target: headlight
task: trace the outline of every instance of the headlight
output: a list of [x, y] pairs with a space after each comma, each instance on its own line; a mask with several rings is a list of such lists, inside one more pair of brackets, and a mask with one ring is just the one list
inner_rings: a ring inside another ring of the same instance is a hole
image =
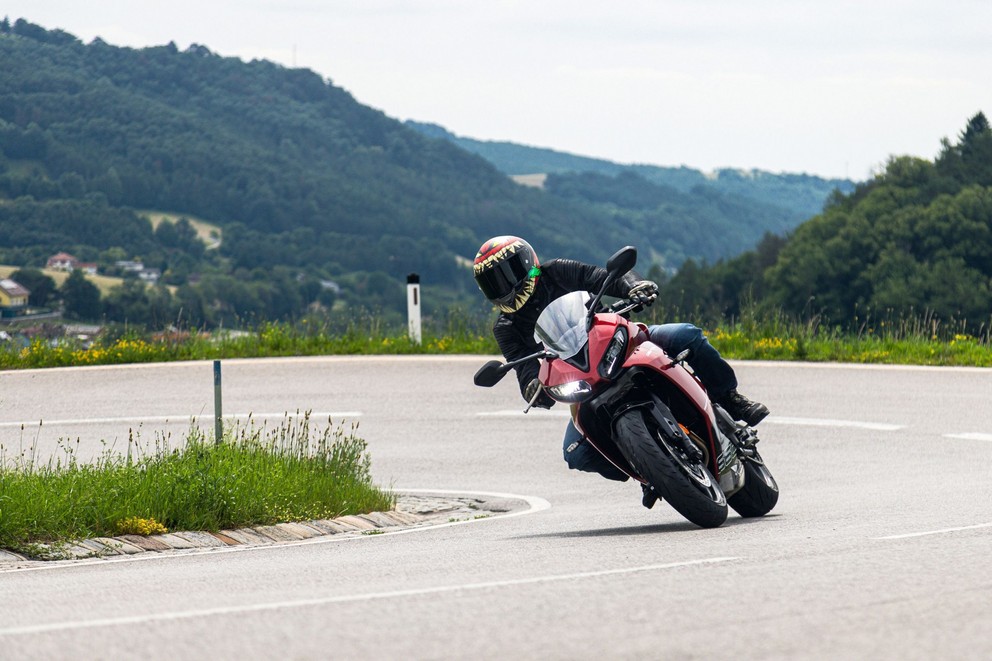
[[581, 402], [589, 398], [592, 394], [592, 386], [583, 379], [554, 386], [547, 387], [547, 391], [553, 399], [567, 403]]
[[618, 375], [623, 365], [628, 339], [628, 335], [625, 328], [619, 327], [615, 332], [613, 337], [604, 354], [598, 367], [598, 374], [604, 378], [613, 379]]

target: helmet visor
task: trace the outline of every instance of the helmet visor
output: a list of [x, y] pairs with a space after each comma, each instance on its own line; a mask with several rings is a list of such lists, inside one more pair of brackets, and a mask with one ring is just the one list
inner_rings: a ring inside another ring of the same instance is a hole
[[523, 250], [497, 263], [476, 275], [475, 279], [486, 298], [492, 301], [506, 301], [514, 296], [519, 285], [528, 278], [530, 269]]

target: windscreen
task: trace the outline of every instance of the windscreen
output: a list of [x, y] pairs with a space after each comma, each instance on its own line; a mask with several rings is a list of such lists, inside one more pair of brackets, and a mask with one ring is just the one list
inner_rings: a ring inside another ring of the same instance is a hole
[[545, 348], [554, 352], [562, 359], [567, 359], [579, 353], [588, 341], [586, 321], [588, 311], [586, 306], [591, 297], [588, 292], [579, 291], [567, 294], [557, 299], [547, 306], [538, 318], [535, 329], [535, 340], [544, 344]]

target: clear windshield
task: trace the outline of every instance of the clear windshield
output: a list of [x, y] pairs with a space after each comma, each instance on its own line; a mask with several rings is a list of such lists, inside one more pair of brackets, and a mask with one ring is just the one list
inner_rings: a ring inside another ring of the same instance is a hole
[[586, 305], [590, 298], [589, 292], [577, 291], [562, 296], [546, 307], [537, 320], [535, 330], [535, 340], [544, 344], [545, 348], [555, 352], [561, 359], [567, 359], [579, 353], [588, 341], [588, 335], [586, 327], [586, 319], [588, 311]]

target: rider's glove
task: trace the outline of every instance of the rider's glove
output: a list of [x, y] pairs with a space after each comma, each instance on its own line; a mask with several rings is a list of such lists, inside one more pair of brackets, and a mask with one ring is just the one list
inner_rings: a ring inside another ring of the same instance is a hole
[[534, 378], [525, 386], [524, 395], [525, 399], [529, 402], [534, 401], [532, 406], [536, 408], [550, 409], [555, 404], [555, 400], [543, 392], [537, 395], [537, 399], [534, 400], [535, 395], [543, 389], [539, 379]]
[[627, 297], [632, 302], [642, 306], [649, 306], [657, 299], [658, 291], [658, 287], [656, 283], [646, 280], [642, 280], [635, 284], [628, 293]]

